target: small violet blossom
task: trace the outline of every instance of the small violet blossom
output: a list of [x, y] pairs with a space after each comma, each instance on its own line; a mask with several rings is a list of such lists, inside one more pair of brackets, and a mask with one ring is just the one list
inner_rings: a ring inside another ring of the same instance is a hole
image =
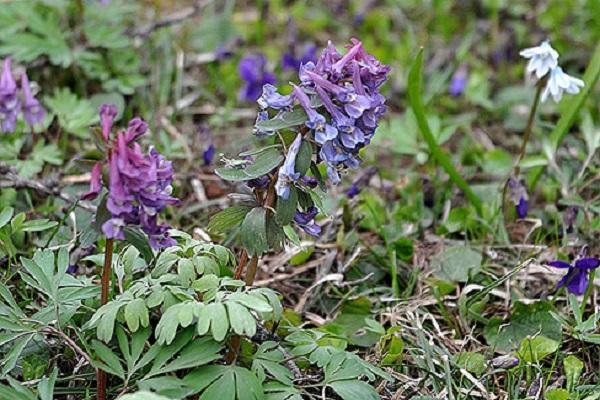
[[31, 91], [29, 82], [26, 72], [21, 77], [21, 85], [24, 99], [23, 106], [23, 112], [25, 120], [29, 126], [33, 126], [42, 122], [44, 118], [45, 114], [45, 110], [42, 106], [40, 102], [34, 97]]
[[302, 135], [298, 134], [296, 138], [289, 148], [283, 164], [279, 170], [278, 177], [275, 187], [277, 195], [284, 199], [288, 199], [290, 191], [290, 185], [300, 178], [300, 173], [295, 171], [295, 163], [302, 141]]
[[557, 51], [550, 45], [549, 41], [544, 41], [539, 46], [525, 49], [520, 52], [521, 56], [530, 60], [529, 61], [526, 70], [529, 74], [534, 74], [539, 80], [550, 71], [557, 67], [559, 55]]
[[317, 60], [317, 50], [316, 46], [312, 45], [308, 45], [304, 47], [304, 51], [300, 57], [301, 58], [296, 58], [294, 54], [294, 48], [289, 52], [284, 54], [282, 58], [281, 64], [283, 70], [293, 70], [298, 71], [302, 65], [306, 64], [310, 62], [315, 63]]
[[519, 218], [524, 219], [527, 215], [529, 206], [528, 201], [527, 187], [524, 180], [520, 180], [514, 177], [511, 177], [508, 182], [508, 191], [509, 197], [515, 206], [515, 209]]
[[253, 56], [249, 56], [242, 58], [239, 64], [238, 69], [240, 77], [245, 83], [244, 87], [241, 89], [239, 97], [241, 101], [254, 102], [261, 96], [262, 89], [265, 84], [274, 84], [276, 81], [275, 75], [266, 71], [267, 60], [265, 54], [260, 54]]
[[468, 77], [467, 68], [463, 66], [460, 66], [453, 75], [451, 79], [449, 90], [449, 94], [455, 97], [461, 96], [464, 92], [468, 81]]
[[4, 61], [2, 73], [0, 77], [0, 130], [3, 132], [15, 132], [17, 116], [21, 108], [21, 103], [18, 97], [17, 90], [17, 85], [11, 71], [11, 58], [6, 58]]
[[318, 213], [318, 209], [312, 205], [306, 212], [296, 211], [294, 218], [294, 222], [300, 227], [308, 234], [314, 237], [318, 237], [321, 231], [321, 227], [313, 221]]
[[558, 66], [551, 71], [550, 76], [544, 89], [541, 95], [541, 101], [544, 103], [551, 94], [553, 99], [557, 103], [560, 101], [564, 92], [571, 94], [577, 94], [584, 85], [583, 81], [577, 78], [571, 76], [563, 72], [562, 68]]
[[349, 198], [353, 198], [359, 194], [363, 188], [367, 186], [372, 177], [377, 173], [377, 168], [373, 166], [369, 166], [371, 167], [366, 168], [358, 178], [353, 181], [351, 185], [346, 192], [346, 194]]
[[128, 226], [140, 227], [148, 236], [152, 248], [160, 248], [172, 246], [175, 242], [168, 234], [169, 227], [166, 223], [158, 224], [157, 216], [166, 206], [178, 204], [178, 200], [171, 196], [173, 171], [171, 163], [163, 158], [153, 147], [147, 155], [143, 153], [139, 144], [134, 141], [147, 132], [147, 124], [139, 118], [135, 118], [130, 121], [127, 130], [118, 132], [112, 140], [110, 136], [111, 126], [117, 110], [114, 106], [102, 105], [100, 110], [103, 133], [106, 132], [106, 143], [109, 148], [106, 162], [97, 162], [93, 168], [89, 191], [83, 195], [83, 199], [93, 199], [100, 193], [102, 186], [102, 167], [108, 168], [108, 193], [107, 208], [112, 217], [102, 225], [102, 229], [107, 238], [123, 240], [125, 238], [124, 229]]
[[567, 269], [567, 273], [558, 283], [557, 288], [560, 288], [566, 285], [568, 291], [573, 294], [578, 295], [584, 294], [590, 282], [588, 275], [589, 271], [600, 266], [600, 259], [593, 257], [589, 258], [577, 258], [571, 265], [567, 262], [560, 260], [549, 262], [546, 264], [556, 268]]
[[198, 135], [202, 149], [202, 156], [204, 165], [210, 165], [214, 159], [215, 151], [216, 150], [214, 144], [213, 135], [211, 131], [207, 125], [201, 125], [198, 131]]

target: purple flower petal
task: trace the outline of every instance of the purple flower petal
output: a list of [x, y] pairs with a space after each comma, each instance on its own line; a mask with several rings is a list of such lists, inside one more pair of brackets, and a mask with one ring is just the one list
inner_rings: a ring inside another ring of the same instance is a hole
[[596, 258], [583, 258], [578, 260], [577, 261], [576, 259], [574, 267], [583, 270], [589, 270], [597, 268], [600, 264], [600, 259]]
[[102, 186], [102, 164], [98, 161], [94, 166], [91, 173], [90, 186], [89, 191], [80, 197], [84, 200], [90, 200], [96, 198], [101, 190]]
[[564, 261], [558, 260], [554, 261], [548, 262], [546, 264], [553, 267], [558, 268], [566, 269], [571, 268], [571, 265], [568, 263]]
[[567, 284], [567, 288], [569, 292], [578, 295], [583, 295], [589, 284], [589, 280], [587, 271], [583, 270], [576, 270], [571, 276]]

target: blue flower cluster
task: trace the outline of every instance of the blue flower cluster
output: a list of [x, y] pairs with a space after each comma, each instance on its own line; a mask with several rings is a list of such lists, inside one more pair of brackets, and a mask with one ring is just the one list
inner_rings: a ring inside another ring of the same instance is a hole
[[[361, 162], [358, 156], [359, 150], [370, 143], [378, 124], [379, 118], [386, 112], [385, 99], [380, 92], [380, 86], [386, 81], [390, 66], [381, 64], [376, 58], [365, 51], [360, 41], [353, 39], [344, 55], [340, 54], [330, 41], [323, 51], [316, 63], [308, 62], [300, 66], [299, 75], [300, 85], [293, 85], [292, 94], [282, 96], [273, 85], [265, 85], [258, 103], [261, 108], [257, 122], [268, 118], [268, 109], [284, 112], [289, 111], [297, 104], [303, 108], [307, 117], [304, 125], [309, 133], [304, 138], [313, 141], [318, 150], [318, 160], [326, 163], [329, 181], [334, 184], [340, 183], [339, 171], [348, 168], [357, 168]], [[287, 198], [289, 186], [299, 179], [294, 169], [295, 164], [290, 158], [295, 159], [297, 151], [288, 151], [285, 163], [278, 174], [285, 179], [277, 184], [277, 193], [280, 197]], [[260, 131], [257, 127], [257, 134], [272, 135], [274, 131]], [[293, 144], [290, 149], [296, 149]]]

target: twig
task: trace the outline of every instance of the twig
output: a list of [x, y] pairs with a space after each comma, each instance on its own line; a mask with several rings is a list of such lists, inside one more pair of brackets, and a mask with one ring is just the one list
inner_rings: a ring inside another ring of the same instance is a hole
[[88, 354], [83, 351], [71, 338], [62, 331], [57, 329], [50, 326], [48, 326], [41, 329], [42, 334], [43, 333], [55, 335], [61, 337], [70, 348], [76, 353], [80, 355], [85, 361], [95, 369], [98, 370], [94, 365], [91, 359]]
[[155, 30], [173, 25], [179, 24], [187, 19], [193, 18], [200, 14], [203, 8], [212, 2], [212, 0], [197, 0], [192, 6], [182, 9], [163, 18], [146, 25], [134, 32], [132, 36], [136, 36], [144, 38], [151, 34]]
[[53, 180], [47, 180], [39, 181], [22, 177], [16, 172], [15, 168], [0, 162], [0, 189], [4, 188], [27, 189], [32, 189], [47, 196], [56, 196], [68, 203], [75, 204], [79, 207], [92, 212], [96, 212], [96, 206], [86, 201], [82, 201], [62, 191], [57, 182]]

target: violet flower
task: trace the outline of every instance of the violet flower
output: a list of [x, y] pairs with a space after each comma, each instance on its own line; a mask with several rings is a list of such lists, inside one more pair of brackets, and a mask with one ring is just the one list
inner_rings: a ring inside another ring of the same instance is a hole
[[298, 134], [296, 138], [289, 148], [283, 164], [280, 168], [278, 174], [278, 178], [275, 187], [277, 195], [284, 199], [289, 198], [290, 186], [292, 183], [299, 179], [301, 173], [295, 172], [295, 163], [302, 141], [302, 134]]
[[463, 94], [467, 84], [468, 80], [467, 67], [461, 66], [456, 70], [451, 79], [449, 90], [450, 95], [457, 97]]
[[[166, 206], [178, 204], [178, 200], [171, 196], [173, 171], [171, 163], [165, 159], [152, 147], [147, 154], [143, 153], [139, 144], [134, 141], [147, 132], [147, 124], [139, 118], [135, 118], [130, 121], [126, 131], [118, 131], [114, 140], [109, 141], [114, 107], [103, 105], [100, 109], [103, 132], [106, 132], [107, 145], [110, 146], [106, 163], [108, 170], [108, 192], [107, 208], [113, 217], [102, 225], [102, 229], [107, 238], [123, 240], [125, 238], [124, 229], [128, 226], [138, 226], [148, 235], [152, 248], [160, 248], [172, 245], [176, 242], [168, 235], [169, 225], [157, 223], [157, 216]], [[83, 197], [92, 200], [98, 195], [102, 186], [102, 163], [97, 163], [93, 168], [89, 191]]]
[[109, 139], [110, 133], [114, 119], [118, 112], [117, 107], [112, 104], [102, 104], [99, 108], [99, 112], [101, 125], [102, 129], [102, 135], [106, 143]]
[[199, 127], [198, 135], [201, 142], [202, 150], [203, 148], [202, 154], [204, 165], [210, 165], [214, 158], [215, 152], [215, 148], [213, 140], [213, 135], [211, 131], [207, 125], [204, 124]]
[[366, 168], [358, 178], [353, 181], [351, 185], [346, 192], [346, 195], [350, 198], [352, 198], [359, 194], [362, 189], [367, 186], [372, 177], [377, 173], [377, 168], [373, 166], [369, 166], [371, 167]]
[[294, 70], [298, 71], [301, 65], [307, 64], [308, 62], [316, 63], [317, 59], [317, 49], [315, 45], [306, 45], [302, 54], [300, 58], [296, 58], [294, 49], [291, 49], [290, 52], [284, 54], [281, 62], [283, 70]]
[[528, 196], [527, 191], [526, 184], [524, 180], [520, 180], [514, 177], [510, 177], [508, 183], [508, 191], [509, 197], [515, 206], [516, 211], [518, 216], [522, 219], [526, 217], [528, 212]]
[[45, 110], [42, 106], [40, 102], [34, 97], [31, 91], [29, 82], [26, 72], [21, 77], [21, 82], [22, 90], [24, 98], [23, 110], [24, 118], [27, 123], [31, 128], [43, 121], [45, 114]]
[[318, 209], [314, 206], [309, 208], [306, 212], [296, 211], [294, 218], [294, 222], [300, 227], [308, 234], [316, 238], [321, 232], [321, 227], [314, 222], [314, 219], [318, 213]]
[[581, 295], [585, 293], [585, 291], [589, 285], [589, 278], [588, 274], [590, 270], [597, 268], [600, 264], [600, 259], [593, 257], [588, 258], [578, 258], [571, 264], [561, 260], [552, 261], [546, 264], [556, 268], [567, 269], [567, 273], [558, 283], [557, 288], [560, 288], [566, 285], [568, 291], [576, 295]]
[[21, 104], [17, 94], [17, 85], [11, 71], [12, 58], [6, 58], [4, 61], [2, 73], [0, 77], [0, 131], [10, 133], [15, 131], [17, 117], [21, 108]]
[[265, 54], [259, 54], [255, 56], [248, 56], [242, 59], [239, 64], [238, 69], [240, 77], [245, 83], [244, 87], [241, 90], [239, 96], [242, 101], [255, 102], [261, 95], [263, 86], [266, 84], [274, 84], [276, 80], [275, 76], [271, 73], [266, 71], [266, 64], [267, 62]]
[[288, 108], [293, 104], [294, 100], [294, 94], [287, 95], [283, 95], [279, 94], [276, 87], [270, 84], [265, 84], [262, 88], [262, 94], [257, 101], [259, 105], [262, 109], [271, 108], [277, 110]]

